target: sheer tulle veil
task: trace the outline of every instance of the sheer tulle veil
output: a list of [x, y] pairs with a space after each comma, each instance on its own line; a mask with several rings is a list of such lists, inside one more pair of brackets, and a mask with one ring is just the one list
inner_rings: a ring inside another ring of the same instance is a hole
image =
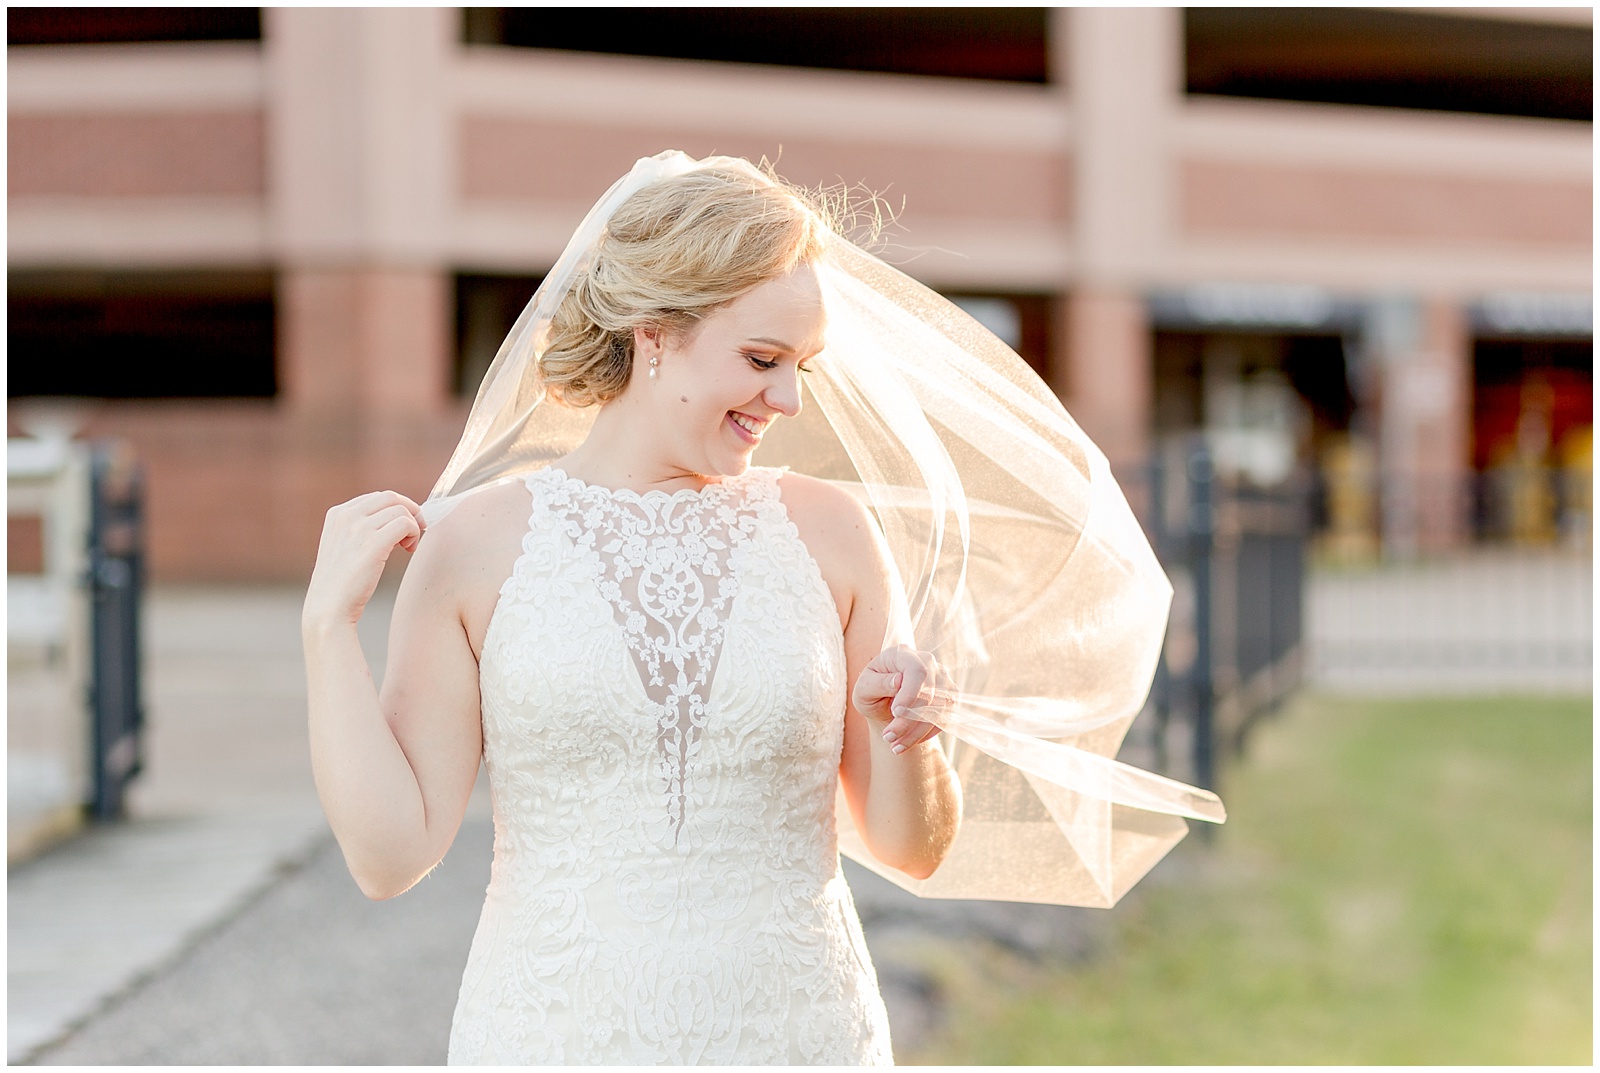
[[[882, 530], [904, 595], [898, 640], [934, 653], [953, 685], [939, 710], [940, 739], [963, 783], [961, 834], [935, 875], [919, 882], [878, 864], [867, 851], [841, 802], [838, 812], [841, 851], [918, 895], [1111, 906], [1184, 835], [1188, 818], [1221, 823], [1224, 810], [1215, 795], [1116, 761], [1115, 754], [1148, 692], [1165, 628], [1171, 589], [1103, 456], [1031, 369], [996, 337], [945, 299], [836, 234], [817, 268], [827, 311], [826, 348], [814, 361], [801, 416], [773, 423], [754, 459], [837, 482], [868, 503]], [[595, 253], [613, 211], [642, 187], [712, 164], [762, 173], [743, 160], [668, 152], [640, 160], [591, 210], [511, 331], [484, 379], [460, 442], [424, 509], [433, 519], [474, 489], [524, 475], [581, 443], [593, 414], [546, 399], [537, 364], [554, 311]]]

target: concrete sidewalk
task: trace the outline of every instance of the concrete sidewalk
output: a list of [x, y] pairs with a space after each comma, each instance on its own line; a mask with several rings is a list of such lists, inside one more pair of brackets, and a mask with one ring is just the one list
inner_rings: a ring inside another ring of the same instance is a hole
[[[296, 588], [155, 587], [146, 609], [147, 732], [145, 770], [130, 791], [127, 822], [89, 829], [61, 846], [11, 868], [8, 877], [8, 1062], [23, 1062], [73, 1031], [116, 998], [163, 968], [294, 867], [315, 855], [330, 839], [312, 784], [305, 724], [305, 696], [298, 627], [302, 591]], [[375, 672], [380, 674], [392, 593], [382, 592], [363, 621], [362, 638]], [[480, 794], [473, 811], [487, 812]]]

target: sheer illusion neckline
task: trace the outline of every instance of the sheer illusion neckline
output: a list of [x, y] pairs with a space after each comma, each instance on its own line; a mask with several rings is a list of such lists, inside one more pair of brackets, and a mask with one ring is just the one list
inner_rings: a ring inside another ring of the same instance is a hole
[[709, 482], [698, 488], [684, 488], [675, 490], [653, 489], [641, 492], [626, 488], [614, 488], [593, 483], [572, 475], [560, 466], [551, 465], [535, 472], [532, 476], [543, 477], [568, 489], [612, 499], [643, 504], [661, 502], [677, 503], [694, 501], [706, 502], [731, 492], [762, 473], [771, 471], [764, 467], [749, 467], [741, 474], [724, 477], [719, 481]]
[[533, 491], [559, 523], [621, 628], [647, 699], [643, 713], [655, 726], [657, 758], [653, 765], [665, 803], [671, 844], [676, 846], [699, 792], [695, 787], [703, 736], [716, 711], [710, 702], [729, 617], [741, 587], [738, 560], [745, 546], [757, 539], [771, 471], [750, 471], [696, 488], [638, 491], [593, 485], [554, 466], [546, 468], [545, 487]]

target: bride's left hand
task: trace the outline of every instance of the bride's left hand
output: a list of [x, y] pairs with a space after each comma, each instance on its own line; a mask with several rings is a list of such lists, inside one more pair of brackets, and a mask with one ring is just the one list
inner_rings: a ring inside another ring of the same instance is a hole
[[904, 646], [896, 646], [882, 651], [866, 665], [854, 686], [852, 702], [857, 711], [876, 723], [883, 724], [881, 732], [894, 753], [901, 753], [937, 735], [940, 727], [926, 717], [937, 718], [937, 714], [949, 706], [953, 690], [948, 676], [930, 653], [917, 651]]

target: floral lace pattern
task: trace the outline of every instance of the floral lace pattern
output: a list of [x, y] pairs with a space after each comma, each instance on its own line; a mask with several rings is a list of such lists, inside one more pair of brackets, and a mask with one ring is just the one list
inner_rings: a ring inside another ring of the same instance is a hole
[[833, 814], [845, 692], [843, 646], [831, 595], [778, 498], [778, 471], [755, 469], [698, 491], [640, 494], [596, 488], [549, 469], [530, 476], [531, 522], [486, 634], [480, 670], [485, 756], [495, 804], [495, 862], [451, 1029], [451, 1064], [878, 1064], [890, 1062], [887, 1022], [849, 891], [839, 870]]
[[650, 716], [656, 720], [660, 778], [675, 837], [681, 830], [686, 799], [684, 788], [706, 721], [705, 692], [722, 643], [723, 615], [737, 584], [726, 563], [732, 545], [722, 532], [741, 542], [750, 539], [756, 518], [738, 513], [721, 485], [690, 495], [625, 495], [581, 483], [552, 470], [557, 483], [548, 502], [561, 530], [582, 554], [600, 551], [601, 573], [598, 586], [622, 626], [650, 700]]

